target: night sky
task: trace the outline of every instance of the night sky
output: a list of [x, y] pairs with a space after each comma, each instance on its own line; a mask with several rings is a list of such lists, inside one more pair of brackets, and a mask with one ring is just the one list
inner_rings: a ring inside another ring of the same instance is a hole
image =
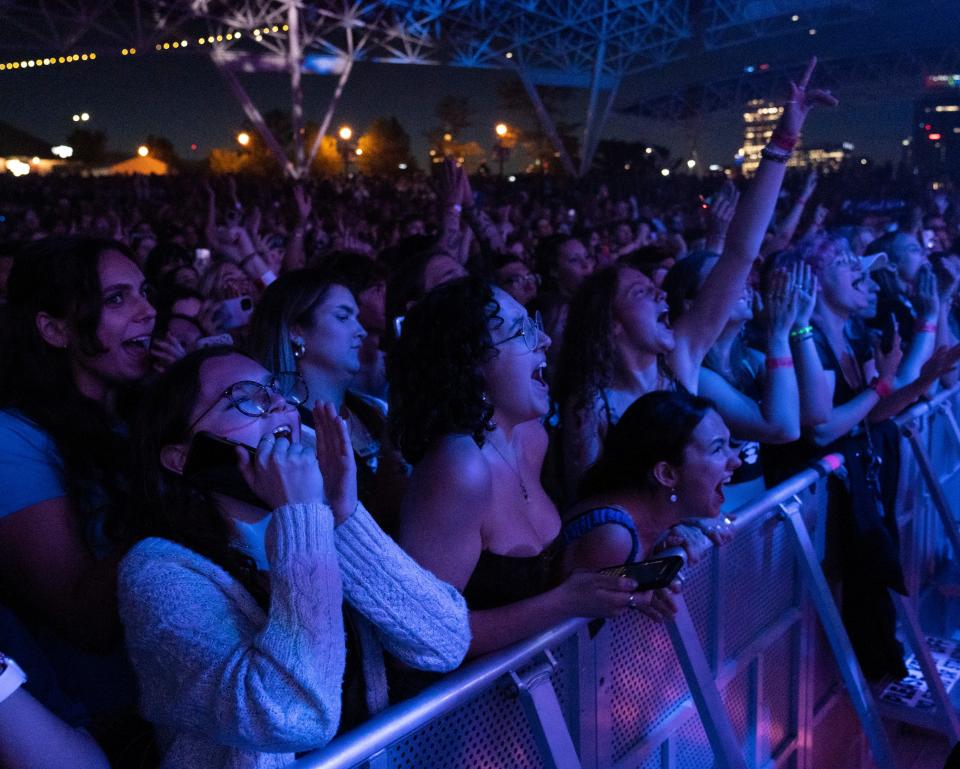
[[[198, 49], [160, 53], [148, 52], [131, 57], [99, 55], [96, 62], [80, 62], [37, 69], [0, 72], [0, 119], [56, 144], [62, 142], [77, 125], [70, 120], [73, 113], [88, 111], [93, 117], [84, 127], [106, 131], [111, 149], [132, 154], [148, 133], [169, 137], [182, 157], [205, 156], [212, 146], [236, 148], [234, 138], [244, 116], [211, 62]], [[437, 124], [432, 110], [444, 94], [469, 94], [477, 116], [466, 137], [489, 147], [493, 142], [493, 124], [509, 116], [497, 109], [496, 81], [514, 75], [489, 71], [407, 65], [357, 64], [334, 119], [334, 127], [346, 122], [361, 131], [378, 115], [396, 115], [408, 132], [421, 165], [426, 161], [425, 131]], [[911, 102], [920, 92], [920, 83], [907, 80], [887, 84], [881, 99], [867, 87], [839, 92], [845, 101], [835, 113], [815, 115], [808, 123], [807, 144], [853, 142], [858, 153], [880, 160], [897, 158], [901, 139], [910, 134]], [[741, 105], [733, 105], [733, 110], [706, 115], [699, 154], [703, 163], [729, 164], [739, 144], [742, 128]], [[687, 158], [691, 143], [676, 124], [614, 115], [607, 126], [606, 136], [660, 144]], [[244, 83], [261, 109], [289, 109], [289, 98], [284, 75], [244, 75]], [[304, 76], [307, 118], [319, 121], [334, 83], [332, 76]], [[586, 95], [569, 101], [573, 120]], [[629, 102], [630, 92], [624, 88], [620, 102]], [[199, 144], [197, 153], [190, 152], [191, 141]]]

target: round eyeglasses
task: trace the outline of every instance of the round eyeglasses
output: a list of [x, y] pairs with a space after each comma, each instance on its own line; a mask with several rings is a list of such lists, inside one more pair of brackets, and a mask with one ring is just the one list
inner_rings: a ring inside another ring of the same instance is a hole
[[538, 310], [531, 319], [530, 315], [523, 318], [521, 329], [514, 334], [498, 342], [494, 343], [495, 347], [506, 343], [518, 338], [522, 338], [527, 349], [531, 352], [535, 351], [540, 343], [540, 335], [545, 333], [541, 314]]
[[310, 396], [307, 386], [300, 372], [280, 372], [266, 384], [246, 380], [234, 383], [228, 387], [193, 421], [188, 429], [188, 433], [192, 433], [197, 424], [214, 409], [221, 399], [225, 398], [242, 414], [252, 417], [262, 417], [272, 410], [275, 396], [279, 394], [286, 403], [296, 406], [305, 404]]

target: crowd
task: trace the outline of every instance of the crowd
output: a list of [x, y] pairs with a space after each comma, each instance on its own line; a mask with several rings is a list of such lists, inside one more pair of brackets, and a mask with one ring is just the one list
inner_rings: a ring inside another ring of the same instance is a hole
[[732, 510], [828, 450], [847, 455], [847, 475], [833, 490], [829, 564], [843, 588], [844, 616], [862, 666], [871, 678], [901, 671], [886, 587], [903, 590], [893, 513], [897, 441], [889, 418], [957, 378], [960, 195], [912, 183], [889, 201], [863, 194], [854, 176], [788, 178], [786, 165], [812, 107], [835, 105], [832, 95], [809, 86], [812, 64], [791, 95], [754, 178], [743, 184], [704, 179], [701, 197], [688, 196], [690, 181], [622, 195], [603, 182], [568, 189], [473, 179], [448, 159], [433, 178], [317, 180], [288, 185], [262, 180], [29, 178], [0, 182], [0, 767], [76, 766], [281, 767], [468, 660], [575, 617], [614, 617], [633, 609], [657, 621], [673, 615], [679, 582], [652, 591], [605, 569], [679, 548], [690, 562], [732, 537]]

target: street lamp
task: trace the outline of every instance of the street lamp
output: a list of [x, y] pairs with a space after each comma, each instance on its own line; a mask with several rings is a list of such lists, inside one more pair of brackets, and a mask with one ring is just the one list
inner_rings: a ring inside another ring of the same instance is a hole
[[[353, 135], [351, 127], [347, 125], [342, 125], [338, 132], [339, 139], [338, 146], [341, 156], [343, 164], [343, 172], [345, 176], [349, 176], [349, 167], [351, 155], [354, 149], [359, 150], [359, 148], [352, 147], [350, 141]], [[363, 153], [357, 151], [358, 155]]]
[[140, 145], [137, 150], [137, 154], [141, 157], [147, 157], [149, 154], [149, 148], [145, 145]]
[[248, 146], [250, 144], [251, 138], [247, 132], [242, 131], [237, 134], [236, 139], [239, 144], [244, 147]]
[[500, 122], [495, 127], [495, 132], [497, 136], [497, 140], [494, 149], [498, 162], [499, 169], [498, 175], [502, 180], [505, 161], [509, 155], [510, 151], [509, 147], [505, 144], [504, 140], [510, 130], [506, 123]]

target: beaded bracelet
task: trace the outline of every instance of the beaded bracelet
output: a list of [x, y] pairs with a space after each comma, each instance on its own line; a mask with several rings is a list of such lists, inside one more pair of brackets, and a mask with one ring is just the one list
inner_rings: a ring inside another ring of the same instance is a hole
[[772, 150], [768, 147], [763, 148], [760, 153], [761, 157], [764, 159], [779, 163], [786, 164], [790, 157], [790, 153], [781, 154]]
[[789, 338], [802, 338], [804, 339], [812, 336], [813, 330], [813, 325], [808, 325], [803, 327], [793, 329], [789, 334]]
[[766, 362], [767, 371], [780, 368], [794, 368], [794, 362], [792, 357], [767, 357], [765, 362]]
[[918, 320], [914, 327], [915, 333], [936, 333], [938, 327], [936, 323], [929, 322]]

